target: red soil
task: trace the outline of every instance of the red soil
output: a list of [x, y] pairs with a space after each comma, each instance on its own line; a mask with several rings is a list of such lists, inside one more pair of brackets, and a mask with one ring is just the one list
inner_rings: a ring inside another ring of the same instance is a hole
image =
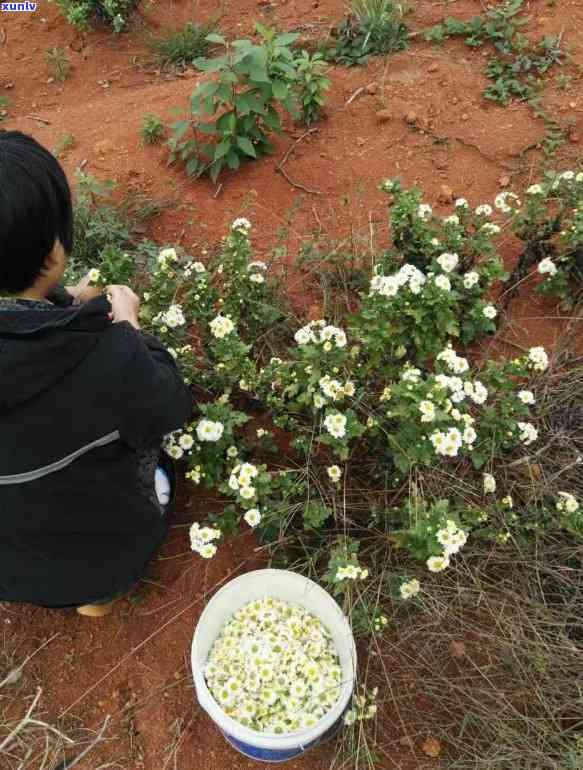
[[[386, 242], [386, 199], [377, 189], [381, 178], [400, 175], [406, 184], [419, 184], [439, 213], [449, 209], [437, 199], [444, 187], [476, 204], [491, 201], [504, 183], [512, 190], [524, 190], [542, 157], [540, 152], [524, 149], [542, 139], [544, 128], [526, 105], [514, 104], [505, 108], [488, 103], [480, 96], [485, 84], [482, 54], [455, 41], [437, 49], [415, 38], [410, 50], [383, 60], [373, 58], [367, 68], [333, 69], [327, 118], [297, 146], [285, 167], [292, 180], [322, 195], [304, 194], [276, 172], [276, 164], [303, 131], [287, 121], [285, 134], [275, 140], [275, 155], [223, 177], [219, 189], [208, 180], [188, 181], [180, 170], [168, 168], [163, 147], [141, 147], [139, 133], [143, 113], [150, 111], [171, 119], [173, 107], [184, 107], [201, 74], [159, 74], [144, 41], [145, 25], [117, 38], [101, 31], [79, 37], [64, 21], [55, 6], [42, 3], [40, 12], [30, 15], [2, 14], [0, 29], [0, 92], [11, 99], [10, 115], [3, 127], [24, 130], [52, 149], [64, 134], [74, 134], [76, 143], [63, 160], [70, 177], [83, 159], [90, 174], [116, 180], [122, 190], [132, 188], [176, 203], [153, 223], [149, 235], [160, 242], [180, 243], [197, 253], [207, 243], [217, 242], [234, 216], [245, 215], [253, 221], [257, 253], [265, 257], [283, 237], [291, 263], [303, 239], [322, 229], [340, 237], [359, 227], [371, 228], [380, 244]], [[129, 769], [251, 768], [256, 764], [231, 751], [197, 705], [189, 671], [189, 651], [194, 627], [205, 602], [222, 580], [263, 563], [250, 535], [222, 545], [219, 556], [209, 564], [191, 556], [186, 529], [194, 519], [203, 520], [212, 501], [182, 495], [179, 500], [175, 526], [144, 584], [105, 620], [82, 619], [74, 612], [56, 612], [28, 606], [0, 605], [0, 620], [26, 640], [20, 651], [25, 656], [53, 634], [57, 635], [29, 664], [28, 671], [43, 684], [44, 719], [51, 720], [65, 714], [64, 726], [98, 728], [107, 713], [112, 715], [108, 740], [78, 767], [89, 770], [104, 766]], [[292, 3], [226, 0], [221, 26], [231, 36], [251, 36], [255, 20], [320, 36], [343, 14], [341, 0], [296, 0]], [[543, 344], [552, 348], [566, 327], [553, 304], [536, 297], [527, 285], [513, 305], [505, 337], [516, 345]], [[575, 168], [583, 124], [583, 87], [574, 68], [568, 70], [575, 77], [565, 93], [549, 82], [543, 104], [562, 121], [574, 119], [573, 140], [558, 150], [557, 168]], [[540, 0], [530, 0], [531, 28], [537, 37], [562, 31], [568, 44], [583, 25], [583, 8], [578, 0], [558, 0], [552, 9]], [[159, 3], [143, 14], [144, 24], [156, 30], [208, 19], [217, 11], [213, 1]], [[450, 15], [468, 18], [482, 11], [478, 0], [460, 0], [452, 6], [420, 0], [409, 24], [420, 30]], [[439, 760], [429, 760], [403, 744], [406, 714], [395, 720], [394, 740], [385, 748], [394, 759], [387, 767], [439, 767]], [[63, 47], [73, 64], [72, 75], [63, 85], [51, 81], [43, 53], [50, 47]], [[314, 770], [328, 766], [332, 751], [324, 747], [288, 767]], [[360, 88], [375, 82], [374, 94], [361, 93], [346, 107], [347, 100]], [[515, 245], [508, 243], [505, 253], [510, 266], [516, 255]], [[388, 109], [391, 118], [380, 124], [375, 113]], [[294, 277], [290, 291], [300, 294], [302, 280]], [[573, 51], [574, 61], [583, 65], [583, 51]], [[414, 125], [403, 118], [415, 112]]]

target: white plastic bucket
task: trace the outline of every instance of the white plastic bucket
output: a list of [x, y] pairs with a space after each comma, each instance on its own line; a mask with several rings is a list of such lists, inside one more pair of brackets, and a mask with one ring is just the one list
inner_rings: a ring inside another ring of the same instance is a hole
[[[319, 743], [338, 728], [353, 692], [356, 673], [356, 650], [353, 635], [347, 619], [333, 598], [321, 587], [309, 579], [289, 571], [270, 569], [251, 571], [231, 581], [218, 591], [207, 605], [199, 620], [192, 643], [192, 667], [196, 692], [199, 703], [221, 730], [227, 740], [241, 753], [254, 759], [267, 762], [282, 762], [298, 756]], [[234, 612], [250, 602], [268, 595], [301, 605], [320, 619], [330, 633], [336, 647], [343, 672], [343, 683], [339, 699], [330, 711], [312, 728], [282, 735], [259, 733], [243, 726], [228, 716], [213, 698], [205, 683], [204, 670], [210, 650], [221, 629]]]

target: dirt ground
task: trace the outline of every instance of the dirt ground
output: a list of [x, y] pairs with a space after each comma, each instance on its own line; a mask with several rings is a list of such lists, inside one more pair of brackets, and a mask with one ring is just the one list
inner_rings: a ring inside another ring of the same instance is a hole
[[[0, 18], [0, 93], [12, 101], [4, 128], [24, 130], [52, 149], [66, 133], [74, 135], [75, 145], [62, 160], [70, 178], [83, 160], [87, 172], [173, 203], [152, 225], [148, 235], [162, 243], [179, 243], [197, 253], [205, 243], [216, 243], [234, 217], [244, 215], [252, 220], [258, 257], [264, 259], [283, 238], [291, 265], [303, 240], [317, 230], [341, 236], [360, 226], [382, 244], [386, 241], [386, 198], [377, 190], [380, 179], [399, 175], [405, 183], [422, 185], [428, 201], [442, 214], [451, 206], [440, 202], [444, 187], [476, 204], [491, 201], [501, 189], [523, 190], [545, 157], [532, 146], [542, 139], [544, 126], [524, 104], [501, 107], [484, 100], [483, 54], [455, 40], [438, 49], [414, 37], [409, 50], [385, 59], [372, 59], [367, 67], [331, 70], [332, 87], [326, 119], [296, 147], [285, 168], [293, 181], [320, 194], [307, 194], [276, 172], [276, 165], [303, 130], [286, 121], [286, 134], [276, 139], [274, 155], [221, 178], [219, 188], [208, 180], [188, 181], [180, 170], [169, 168], [164, 147], [142, 147], [139, 134], [143, 113], [150, 111], [171, 119], [173, 107], [184, 108], [201, 75], [197, 72], [159, 74], [145, 43], [145, 33], [209, 19], [220, 9], [217, 3], [161, 0], [143, 11], [128, 33], [116, 38], [100, 30], [80, 37], [65, 23], [56, 7], [43, 1], [35, 14], [3, 14]], [[262, 556], [249, 535], [223, 545], [218, 558], [208, 563], [191, 556], [186, 532], [193, 520], [204, 519], [212, 501], [180, 495], [172, 532], [142, 586], [105, 620], [82, 619], [74, 611], [56, 612], [28, 606], [0, 605], [0, 622], [27, 640], [21, 653], [27, 655], [54, 636], [28, 666], [43, 688], [44, 719], [64, 718], [63, 726], [99, 728], [108, 713], [112, 717], [105, 742], [78, 767], [84, 770], [106, 767], [149, 770], [209, 768], [241, 770], [256, 766], [230, 749], [196, 703], [188, 662], [192, 635], [201, 610], [218, 585], [235, 574], [262, 565]], [[221, 26], [229, 36], [250, 37], [256, 20], [310, 36], [323, 35], [343, 14], [342, 0], [303, 0], [285, 1], [227, 0], [221, 7]], [[553, 304], [536, 297], [528, 284], [512, 305], [505, 336], [511, 347], [538, 343], [553, 348], [567, 324]], [[556, 168], [576, 168], [583, 131], [583, 80], [571, 65], [572, 82], [565, 92], [551, 79], [542, 98], [545, 108], [563, 123], [574, 120], [571, 139], [557, 151]], [[536, 37], [563, 32], [565, 42], [574, 46], [583, 22], [581, 0], [530, 1], [528, 33]], [[467, 19], [483, 10], [480, 0], [418, 1], [408, 24], [418, 31], [452, 15]], [[387, 767], [407, 769], [443, 766], [418, 752], [424, 736], [412, 735], [414, 750], [405, 745], [407, 714], [399, 714], [388, 751]], [[72, 63], [72, 74], [64, 84], [52, 83], [43, 52], [49, 47], [63, 47]], [[322, 748], [289, 765], [290, 770], [318, 770], [328, 765], [332, 749]], [[510, 266], [517, 253], [510, 240], [502, 248]], [[356, 91], [374, 82], [373, 94], [361, 92], [347, 104]], [[583, 48], [572, 52], [574, 62], [583, 66]], [[377, 111], [389, 110], [391, 118], [379, 124]], [[292, 291], [302, 291], [301, 278], [295, 277]]]

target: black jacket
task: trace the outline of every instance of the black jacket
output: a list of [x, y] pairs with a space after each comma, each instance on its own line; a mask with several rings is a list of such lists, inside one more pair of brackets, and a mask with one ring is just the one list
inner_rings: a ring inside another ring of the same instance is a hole
[[0, 599], [58, 607], [86, 603], [121, 592], [136, 581], [165, 534], [166, 527], [159, 509], [140, 487], [136, 454], [143, 448], [160, 443], [165, 434], [181, 427], [191, 416], [191, 397], [170, 355], [156, 338], [138, 332], [127, 322], [112, 324], [108, 317], [111, 307], [103, 296], [80, 306], [0, 311]]

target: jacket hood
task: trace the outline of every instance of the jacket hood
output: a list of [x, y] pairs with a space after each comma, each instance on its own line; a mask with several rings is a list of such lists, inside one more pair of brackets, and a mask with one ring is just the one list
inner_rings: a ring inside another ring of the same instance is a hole
[[111, 311], [111, 306], [105, 297], [98, 297], [82, 305], [66, 308], [52, 307], [45, 310], [21, 308], [0, 311], [0, 414], [24, 403], [51, 388], [84, 360], [99, 342], [99, 333], [112, 324], [107, 314]]

